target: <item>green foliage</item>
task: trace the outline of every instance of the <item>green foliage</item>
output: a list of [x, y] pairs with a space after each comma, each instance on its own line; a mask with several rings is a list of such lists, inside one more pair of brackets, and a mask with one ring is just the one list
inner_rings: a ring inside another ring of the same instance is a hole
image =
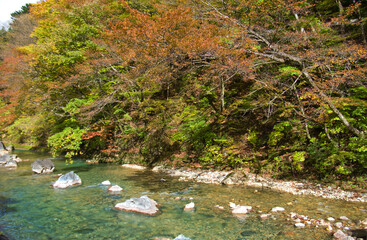
[[64, 107], [63, 108], [63, 109], [65, 112], [71, 114], [69, 115], [74, 115], [79, 113], [80, 112], [80, 108], [83, 106], [91, 104], [94, 100], [93, 98], [86, 99], [82, 99], [74, 98], [75, 99], [71, 99], [68, 104]]
[[284, 137], [290, 130], [291, 128], [291, 126], [289, 122], [282, 122], [275, 125], [274, 124], [273, 130], [269, 136], [268, 143], [271, 146], [276, 146]]
[[50, 125], [54, 122], [46, 116], [41, 114], [42, 115], [38, 115], [30, 117], [22, 117], [17, 119], [13, 124], [9, 126], [5, 129], [6, 135], [5, 139], [9, 142], [14, 143], [25, 143], [33, 146], [37, 146], [41, 145], [45, 142], [49, 135], [48, 129]]
[[51, 149], [53, 155], [55, 156], [58, 154], [62, 153], [66, 153], [65, 157], [66, 156], [69, 159], [77, 155], [82, 154], [81, 150], [81, 146], [83, 142], [83, 136], [88, 130], [89, 129], [85, 129], [66, 127], [63, 131], [55, 134], [49, 137], [48, 142], [48, 144]]
[[207, 146], [212, 144], [213, 140], [216, 136], [211, 130], [210, 124], [208, 122], [208, 117], [201, 111], [197, 110], [195, 106], [186, 106], [183, 110], [183, 112], [178, 116], [182, 123], [179, 128], [177, 132], [172, 137], [172, 141], [181, 141], [184, 147], [189, 151], [193, 151], [200, 154], [203, 150]]

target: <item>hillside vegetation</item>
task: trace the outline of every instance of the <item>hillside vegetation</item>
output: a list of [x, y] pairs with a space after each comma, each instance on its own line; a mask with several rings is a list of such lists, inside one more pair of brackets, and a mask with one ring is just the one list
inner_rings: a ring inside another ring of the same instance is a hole
[[103, 162], [134, 161], [152, 166], [159, 163], [206, 168], [247, 168], [255, 172], [265, 172], [280, 176], [311, 176], [320, 179], [351, 179], [362, 183], [367, 177], [367, 90], [366, 86], [367, 64], [366, 20], [367, 6], [365, 0], [287, 0], [167, 0], [155, 1], [133, 0], [47, 0], [38, 4], [28, 5], [14, 14], [10, 29], [1, 31], [0, 99], [1, 115], [0, 129], [4, 140], [14, 143], [26, 143], [38, 146], [49, 146], [53, 153], [63, 153], [69, 158], [84, 155]]

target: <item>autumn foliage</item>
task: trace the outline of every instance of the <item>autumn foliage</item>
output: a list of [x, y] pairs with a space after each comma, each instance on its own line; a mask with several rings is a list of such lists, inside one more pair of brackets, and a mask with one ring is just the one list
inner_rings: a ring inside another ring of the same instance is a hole
[[[152, 166], [162, 161], [168, 164], [199, 166], [205, 168], [222, 167], [235, 168], [245, 167], [257, 171], [265, 171], [281, 175], [297, 175], [308, 174], [322, 178], [330, 176], [357, 176], [359, 180], [366, 177], [367, 159], [366, 137], [367, 121], [366, 58], [367, 54], [365, 26], [367, 7], [360, 1], [265, 0], [227, 1], [201, 0], [153, 1], [79, 0], [47, 0], [32, 6], [28, 15], [37, 22], [32, 28], [32, 41], [11, 47], [4, 37], [2, 45], [1, 78], [2, 130], [9, 141], [14, 141], [16, 135], [23, 134], [22, 142], [41, 135], [33, 142], [50, 146], [55, 153], [66, 153], [69, 158], [82, 154], [100, 161], [140, 161]], [[31, 131], [23, 128], [20, 119], [38, 119]], [[9, 35], [16, 29], [15, 25], [4, 34]]]

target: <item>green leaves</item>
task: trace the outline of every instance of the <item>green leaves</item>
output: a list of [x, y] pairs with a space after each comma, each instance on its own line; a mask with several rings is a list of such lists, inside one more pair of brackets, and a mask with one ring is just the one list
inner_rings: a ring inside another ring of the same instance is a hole
[[55, 134], [51, 136], [48, 140], [48, 145], [51, 149], [54, 156], [61, 153], [66, 153], [66, 157], [70, 159], [74, 156], [82, 154], [82, 152], [80, 152], [82, 143], [83, 135], [85, 133], [89, 130], [87, 129], [81, 129], [78, 127], [76, 128], [66, 127], [63, 131]]

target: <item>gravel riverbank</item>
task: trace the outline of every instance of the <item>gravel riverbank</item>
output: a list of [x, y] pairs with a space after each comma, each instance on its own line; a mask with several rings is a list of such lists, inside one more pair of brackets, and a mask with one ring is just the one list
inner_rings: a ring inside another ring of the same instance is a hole
[[311, 195], [331, 199], [338, 199], [357, 202], [367, 202], [367, 193], [362, 193], [342, 190], [338, 187], [324, 186], [306, 181], [301, 182], [297, 181], [290, 181], [276, 180], [268, 177], [260, 176], [250, 173], [244, 173], [229, 171], [205, 171], [197, 170], [175, 169], [165, 168], [161, 166], [158, 166], [151, 169], [156, 172], [162, 172], [179, 178], [180, 181], [193, 181], [205, 183], [232, 185], [243, 185], [264, 188], [268, 188], [279, 191], [287, 192], [296, 195]]

